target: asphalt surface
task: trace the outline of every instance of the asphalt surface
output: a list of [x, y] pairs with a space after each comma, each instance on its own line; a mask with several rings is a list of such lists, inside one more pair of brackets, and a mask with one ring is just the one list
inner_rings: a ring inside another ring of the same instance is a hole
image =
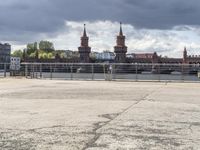
[[176, 83], [142, 82], [122, 82], [88, 81], [62, 81], [14, 79], [0, 79], [0, 150], [7, 150], [77, 150], [81, 149], [86, 150], [105, 150], [109, 149], [114, 150], [160, 150], [164, 149], [185, 150], [196, 150], [200, 149], [200, 83]]

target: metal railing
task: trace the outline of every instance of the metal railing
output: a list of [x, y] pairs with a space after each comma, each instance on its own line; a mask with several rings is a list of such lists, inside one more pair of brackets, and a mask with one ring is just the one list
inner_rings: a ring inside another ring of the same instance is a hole
[[187, 81], [191, 81], [200, 82], [200, 74], [198, 75], [200, 71], [200, 64], [193, 65], [181, 64], [123, 64], [116, 64], [102, 63], [90, 64], [92, 63], [85, 64], [73, 63], [75, 64], [69, 63], [22, 63], [20, 69], [20, 70], [9, 70], [9, 64], [1, 64], [0, 66], [1, 68], [0, 77], [17, 76], [23, 76], [27, 78], [34, 79], [49, 79], [72, 80], [106, 80], [110, 81], [117, 80], [145, 81], [177, 81], [182, 82]]
[[9, 76], [10, 74], [10, 64], [8, 63], [0, 63], [0, 78], [3, 78], [4, 76], [4, 78]]
[[144, 81], [148, 80], [157, 81], [200, 81], [198, 77], [198, 73], [200, 70], [200, 64], [194, 65], [172, 64], [101, 64], [81, 64], [75, 63], [77, 64], [63, 63], [22, 63], [21, 66], [21, 71], [24, 72], [24, 76], [28, 78], [47, 79], [53, 79], [76, 80], [109, 80], [107, 81], [116, 80], [123, 80]]

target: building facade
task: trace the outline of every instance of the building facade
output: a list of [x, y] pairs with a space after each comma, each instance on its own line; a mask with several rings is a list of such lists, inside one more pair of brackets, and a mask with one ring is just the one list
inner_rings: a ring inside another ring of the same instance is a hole
[[11, 57], [10, 60], [10, 70], [20, 70], [20, 65], [21, 61], [20, 57]]
[[102, 51], [104, 52], [99, 52], [98, 54], [97, 51], [94, 55], [96, 59], [96, 60], [105, 61], [114, 61], [115, 58], [115, 54], [113, 52], [107, 51]]
[[184, 48], [183, 57], [183, 63], [186, 64], [200, 64], [200, 55], [188, 55], [188, 53], [186, 47]]
[[11, 45], [7, 43], [3, 44], [0, 43], [0, 63], [10, 63], [11, 49]]
[[127, 54], [127, 62], [136, 63], [159, 63], [160, 59], [160, 58], [157, 54], [156, 52], [152, 53], [142, 53], [136, 54], [138, 53]]
[[154, 53], [142, 53], [138, 54], [134, 53], [130, 54], [127, 54], [127, 61], [130, 63], [151, 63], [168, 64], [200, 64], [200, 55], [188, 55], [188, 50], [187, 52], [186, 46], [183, 51], [183, 57], [181, 58], [171, 58], [158, 56], [156, 52]]

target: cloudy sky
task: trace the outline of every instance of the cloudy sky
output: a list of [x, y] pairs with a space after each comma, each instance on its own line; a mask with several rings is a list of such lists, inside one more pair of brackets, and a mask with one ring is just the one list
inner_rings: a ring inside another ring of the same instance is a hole
[[76, 50], [80, 43], [80, 37], [82, 33], [83, 23], [87, 24], [88, 35], [90, 36], [90, 45], [94, 51], [113, 50], [116, 36], [119, 30], [119, 22], [122, 20], [124, 33], [127, 37], [126, 43], [129, 48], [129, 53], [134, 52], [152, 52], [157, 51], [160, 55], [164, 55], [176, 57], [181, 57], [184, 46], [185, 46], [189, 49], [189, 53], [194, 54], [200, 54], [200, 21], [199, 17], [200, 11], [200, 0], [134, 0], [5, 0], [0, 3], [0, 42], [8, 42], [12, 44], [13, 50], [21, 48], [24, 48], [27, 43], [42, 40], [48, 40], [53, 41], [56, 49], [69, 49]]

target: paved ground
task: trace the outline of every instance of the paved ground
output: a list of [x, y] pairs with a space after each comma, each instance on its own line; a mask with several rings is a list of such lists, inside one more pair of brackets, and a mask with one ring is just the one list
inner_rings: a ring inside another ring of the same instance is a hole
[[105, 82], [101, 81], [97, 82], [87, 81], [60, 81], [38, 80], [12, 79], [0, 79], [0, 149], [5, 150], [63, 150], [70, 149], [74, 150], [78, 149], [97, 150], [110, 149], [115, 150], [141, 150], [181, 149], [190, 150], [196, 150], [200, 149], [200, 84], [190, 83], [147, 83], [143, 82], [139, 83], [135, 82]]

